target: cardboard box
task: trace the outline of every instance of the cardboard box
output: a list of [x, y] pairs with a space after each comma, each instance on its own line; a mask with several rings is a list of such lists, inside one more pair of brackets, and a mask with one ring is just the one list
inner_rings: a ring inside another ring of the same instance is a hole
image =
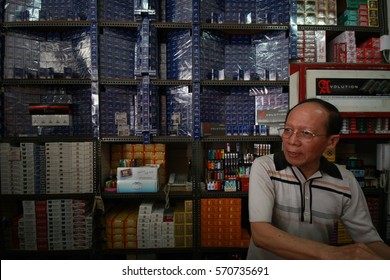
[[158, 173], [159, 165], [150, 165], [152, 166], [134, 167], [121, 167], [117, 168], [117, 189], [118, 193], [137, 192], [157, 192], [159, 187]]

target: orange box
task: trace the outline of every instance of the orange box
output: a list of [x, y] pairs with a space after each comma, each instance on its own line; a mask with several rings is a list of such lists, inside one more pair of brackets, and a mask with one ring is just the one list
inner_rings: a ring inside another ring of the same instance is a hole
[[210, 211], [211, 212], [207, 211], [201, 211], [201, 220], [212, 219], [218, 219], [219, 217], [219, 213], [214, 212]]
[[206, 206], [202, 206], [201, 211], [212, 212], [214, 213], [219, 211], [219, 207], [216, 205], [208, 205]]

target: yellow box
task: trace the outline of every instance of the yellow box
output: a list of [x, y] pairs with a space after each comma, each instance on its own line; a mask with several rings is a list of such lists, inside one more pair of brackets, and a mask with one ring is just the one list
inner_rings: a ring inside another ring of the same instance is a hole
[[135, 151], [134, 154], [134, 159], [141, 160], [145, 159], [144, 158], [144, 152], [142, 151]]
[[124, 151], [123, 154], [123, 159], [134, 159], [134, 153], [131, 151]]
[[184, 234], [187, 235], [192, 235], [193, 233], [193, 225], [191, 224], [186, 224], [184, 228]]
[[185, 225], [183, 224], [176, 224], [175, 222], [174, 231], [175, 236], [178, 235], [184, 235], [185, 233]]
[[146, 151], [144, 153], [144, 159], [147, 160], [154, 160], [154, 154], [155, 156], [154, 152]]
[[124, 228], [118, 227], [115, 228], [111, 227], [107, 227], [106, 230], [106, 236], [119, 235], [123, 235], [124, 233]]
[[154, 159], [157, 160], [164, 160], [166, 159], [166, 155], [165, 152], [154, 152]]
[[125, 244], [127, 242], [133, 241], [137, 241], [137, 234], [128, 234], [124, 235], [124, 240]]
[[193, 201], [191, 200], [185, 200], [184, 203], [185, 212], [189, 213], [190, 211], [192, 214]]
[[123, 152], [129, 152], [133, 153], [133, 144], [123, 144]]
[[137, 242], [135, 241], [127, 241], [126, 243], [125, 241], [124, 248], [127, 249], [136, 249], [137, 247]]
[[189, 248], [193, 247], [193, 237], [191, 236], [185, 236], [185, 247]]
[[143, 152], [144, 150], [144, 144], [133, 144], [133, 151], [136, 152]]
[[185, 247], [186, 242], [185, 240], [185, 236], [183, 235], [181, 236], [175, 236], [175, 247]]
[[155, 152], [164, 152], [165, 154], [166, 148], [165, 144], [155, 144]]
[[145, 152], [149, 151], [150, 152], [154, 152], [155, 150], [155, 144], [145, 144], [144, 146], [144, 150]]
[[191, 212], [186, 212], [184, 213], [185, 217], [185, 223], [188, 224], [192, 224], [193, 218], [193, 213]]

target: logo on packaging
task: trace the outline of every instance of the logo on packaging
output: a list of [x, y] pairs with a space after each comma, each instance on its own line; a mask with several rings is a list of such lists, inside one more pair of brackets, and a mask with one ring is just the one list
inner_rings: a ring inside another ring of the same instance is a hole
[[331, 94], [330, 84], [330, 80], [324, 80], [322, 79], [318, 81], [319, 94]]

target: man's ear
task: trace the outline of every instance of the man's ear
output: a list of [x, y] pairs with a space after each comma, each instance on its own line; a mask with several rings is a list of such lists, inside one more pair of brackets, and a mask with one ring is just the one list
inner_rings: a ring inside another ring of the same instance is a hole
[[329, 137], [328, 144], [328, 149], [332, 149], [336, 147], [337, 143], [339, 142], [340, 136], [341, 135], [332, 135]]

